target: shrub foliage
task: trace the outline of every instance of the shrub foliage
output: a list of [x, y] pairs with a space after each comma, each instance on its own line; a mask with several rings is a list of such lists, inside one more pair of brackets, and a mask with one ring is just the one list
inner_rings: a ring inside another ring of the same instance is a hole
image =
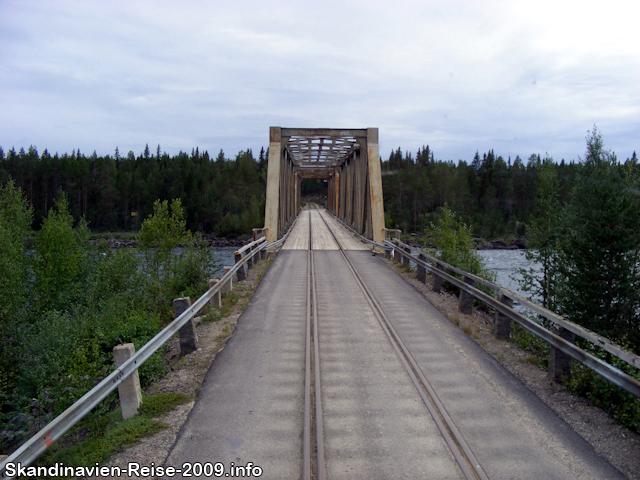
[[[60, 194], [42, 223], [42, 227], [30, 241], [33, 213], [21, 190], [10, 181], [0, 191], [0, 332], [5, 340], [0, 355], [0, 451], [10, 452], [83, 395], [113, 370], [112, 348], [121, 343], [133, 343], [137, 349], [150, 340], [171, 317], [171, 300], [177, 296], [201, 294], [206, 289], [214, 264], [210, 251], [187, 230], [180, 201], [154, 203], [154, 212], [142, 224], [139, 250], [110, 250], [105, 244], [95, 247], [87, 242], [89, 230], [85, 220], [74, 224], [66, 197]], [[143, 386], [159, 378], [164, 373], [161, 358], [157, 353], [138, 370]], [[112, 410], [117, 402], [115, 392], [97, 408], [97, 414]]]

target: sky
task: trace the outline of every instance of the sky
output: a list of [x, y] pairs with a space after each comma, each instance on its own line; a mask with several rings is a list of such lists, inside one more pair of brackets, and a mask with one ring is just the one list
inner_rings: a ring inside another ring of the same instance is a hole
[[640, 3], [628, 0], [584, 1], [456, 1], [324, 1], [137, 1], [0, 0], [0, 145], [5, 149], [35, 146], [39, 151], [113, 154], [115, 150], [140, 154], [148, 143], [153, 153], [158, 145], [170, 155], [196, 147], [215, 156], [222, 148], [229, 159], [250, 147], [255, 155], [268, 144], [269, 126], [319, 128], [379, 128], [380, 154], [386, 160], [392, 149], [413, 152], [428, 144], [437, 159], [470, 162], [476, 151], [526, 159], [533, 153], [571, 161], [585, 156], [587, 134], [596, 125], [605, 143], [622, 161], [640, 149], [640, 39], [637, 26]]

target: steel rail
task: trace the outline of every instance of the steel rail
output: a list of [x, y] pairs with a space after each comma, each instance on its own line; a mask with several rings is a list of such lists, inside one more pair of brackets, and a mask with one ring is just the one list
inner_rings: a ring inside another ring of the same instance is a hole
[[312, 301], [313, 305], [313, 328], [314, 362], [315, 415], [316, 435], [317, 469], [317, 480], [326, 480], [326, 474], [324, 450], [323, 423], [320, 370], [319, 345], [318, 312], [318, 305], [316, 291], [316, 284], [314, 258], [313, 250], [311, 250]]
[[538, 323], [528, 318], [489, 295], [445, 272], [410, 254], [399, 249], [400, 254], [410, 259], [427, 270], [437, 275], [492, 307], [551, 345], [592, 370], [615, 385], [640, 399], [640, 381], [625, 373], [582, 349], [571, 342], [550, 331]]
[[[319, 480], [326, 480], [326, 472], [324, 455], [323, 424], [320, 371], [317, 302], [313, 248], [311, 215], [309, 215], [309, 237], [307, 261], [307, 289], [305, 359], [305, 394], [303, 437], [303, 480], [312, 480], [311, 449], [311, 438], [312, 422], [315, 422], [316, 442], [316, 471], [313, 477]], [[315, 403], [314, 418], [311, 414], [311, 366], [313, 362], [314, 388], [313, 397]], [[313, 344], [313, 358], [311, 354], [311, 348]], [[313, 316], [313, 323], [310, 321]], [[310, 334], [313, 329], [313, 336]]]
[[247, 244], [243, 246], [234, 253], [236, 253], [241, 254], [255, 246], [260, 244], [266, 240], [265, 236], [260, 238]]
[[[311, 235], [309, 235], [309, 241], [307, 255], [307, 278], [306, 301], [306, 322], [305, 345], [305, 376], [304, 399], [303, 438], [303, 457], [302, 480], [311, 480], [311, 417], [311, 317], [311, 261]], [[309, 230], [311, 234], [311, 221], [309, 216]]]
[[426, 378], [415, 360], [390, 321], [384, 310], [368, 287], [359, 273], [344, 251], [339, 241], [326, 220], [322, 218], [337, 244], [342, 256], [369, 304], [372, 311], [395, 351], [400, 361], [404, 367], [439, 431], [466, 479], [471, 480], [488, 480], [487, 476], [466, 442], [436, 395], [435, 391]]
[[0, 463], [0, 477], [10, 479], [15, 477], [6, 475], [5, 464], [12, 463], [28, 466], [50, 446], [63, 435], [122, 383], [125, 379], [135, 371], [202, 309], [247, 261], [263, 249], [273, 246], [265, 241], [231, 268], [226, 274], [221, 277], [220, 281], [206, 292], [188, 308], [148, 342], [143, 346], [129, 359], [43, 428]]

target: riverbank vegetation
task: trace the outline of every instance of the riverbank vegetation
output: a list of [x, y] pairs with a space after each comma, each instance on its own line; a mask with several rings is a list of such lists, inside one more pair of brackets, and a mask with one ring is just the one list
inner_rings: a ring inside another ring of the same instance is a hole
[[[530, 225], [530, 249], [525, 253], [528, 259], [537, 263], [540, 268], [531, 268], [523, 271], [522, 287], [538, 302], [542, 301], [544, 306], [638, 354], [640, 349], [640, 168], [635, 158], [621, 165], [612, 152], [606, 149], [601, 135], [595, 127], [587, 138], [586, 153], [566, 202], [562, 201], [556, 164], [543, 162], [537, 184], [536, 206]], [[640, 400], [614, 386], [585, 367], [573, 362], [570, 386], [572, 390], [609, 411], [614, 418], [635, 431], [640, 431]], [[577, 337], [576, 342], [586, 350], [640, 380], [640, 371], [613, 357], [603, 350]], [[540, 342], [530, 337], [527, 346], [540, 352]], [[521, 341], [528, 338], [522, 331]]]
[[[120, 249], [114, 252], [103, 244], [95, 247], [86, 241], [90, 233], [85, 221], [74, 222], [66, 195], [60, 194], [41, 223], [39, 231], [31, 231], [34, 213], [21, 189], [11, 181], [0, 187], [0, 333], [3, 340], [0, 352], [0, 451], [9, 452], [63, 411], [113, 370], [112, 348], [121, 343], [132, 343], [139, 349], [171, 320], [171, 300], [186, 294], [196, 296], [205, 291], [214, 266], [210, 252], [198, 246], [198, 238], [187, 230], [180, 200], [155, 202], [152, 213], [141, 224], [139, 250]], [[164, 374], [160, 355], [155, 355], [138, 370], [143, 387]], [[115, 392], [93, 410], [98, 417], [114, 409], [118, 401]], [[178, 246], [184, 247], [181, 255], [172, 255], [170, 250]]]
[[[528, 249], [523, 253], [532, 266], [519, 271], [521, 288], [536, 302], [576, 323], [640, 355], [640, 215], [640, 168], [635, 157], [621, 165], [612, 152], [605, 149], [601, 134], [594, 128], [587, 138], [586, 154], [577, 171], [570, 191], [562, 192], [558, 165], [548, 157], [533, 167], [537, 170], [532, 214], [528, 218]], [[446, 204], [435, 213], [437, 220], [426, 230], [425, 241], [434, 247], [431, 252], [447, 263], [490, 280], [474, 248], [471, 228]], [[594, 404], [603, 408], [619, 422], [640, 433], [640, 400], [616, 387], [577, 362], [573, 362], [569, 388], [576, 394], [586, 397]], [[513, 325], [513, 341], [532, 352], [543, 367], [547, 366], [550, 349], [548, 344], [518, 325]], [[581, 338], [575, 338], [581, 348], [640, 380], [640, 371]], [[536, 317], [547, 329], [552, 327], [551, 322], [543, 317]]]

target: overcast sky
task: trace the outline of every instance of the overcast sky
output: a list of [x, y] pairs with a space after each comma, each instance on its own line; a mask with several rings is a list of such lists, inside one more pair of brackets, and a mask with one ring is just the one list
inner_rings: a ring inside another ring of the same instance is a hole
[[122, 155], [132, 149], [138, 155], [147, 143], [173, 154], [196, 146], [214, 155], [221, 149], [232, 159], [241, 149], [268, 147], [268, 126], [350, 128], [379, 127], [381, 157], [398, 147], [414, 152], [428, 143], [438, 159], [470, 161], [476, 150], [525, 159], [532, 153], [548, 154], [558, 161], [584, 157], [586, 133], [596, 124], [606, 143], [623, 160], [640, 148], [640, 3], [633, 1], [403, 1], [145, 1], [56, 1], [0, 0], [0, 145], [5, 149], [33, 146], [63, 153], [79, 148], [85, 153], [112, 154], [117, 145]]

